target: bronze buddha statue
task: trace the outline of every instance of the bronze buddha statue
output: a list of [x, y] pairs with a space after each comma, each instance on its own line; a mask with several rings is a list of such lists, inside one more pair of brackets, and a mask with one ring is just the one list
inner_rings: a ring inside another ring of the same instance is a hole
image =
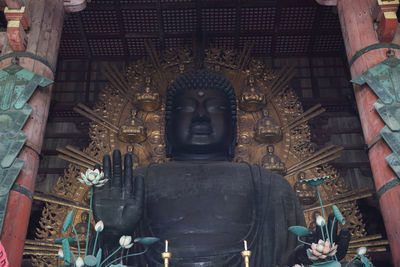
[[266, 97], [265, 93], [258, 89], [255, 84], [255, 80], [253, 76], [250, 75], [248, 79], [248, 83], [243, 90], [240, 96], [239, 101], [239, 105], [240, 109], [251, 112], [253, 111], [257, 111], [261, 109], [266, 105]]
[[278, 156], [274, 154], [274, 146], [272, 145], [268, 145], [266, 149], [267, 153], [262, 159], [262, 167], [268, 169], [272, 172], [280, 175], [284, 175], [286, 173], [286, 169], [285, 165]]
[[263, 108], [263, 117], [258, 120], [255, 127], [255, 140], [261, 143], [265, 143], [270, 144], [279, 142], [282, 138], [282, 131], [280, 126], [275, 122], [273, 118], [269, 117], [269, 113], [267, 108]]
[[146, 129], [142, 120], [136, 117], [138, 111], [134, 108], [133, 108], [130, 115], [125, 124], [122, 125], [119, 130], [118, 134], [118, 138], [122, 141], [128, 143], [139, 143], [145, 141], [147, 137]]
[[160, 97], [159, 93], [154, 90], [151, 86], [151, 81], [150, 77], [146, 77], [145, 84], [141, 90], [134, 95], [134, 102], [136, 107], [141, 110], [149, 112], [154, 111], [158, 109], [160, 105]]
[[[244, 265], [240, 253], [243, 249], [243, 239], [247, 241], [252, 254], [250, 262], [252, 267], [277, 266], [294, 265], [294, 250], [297, 245], [296, 236], [288, 232], [288, 227], [295, 225], [304, 225], [304, 218], [299, 202], [289, 183], [283, 178], [260, 166], [231, 162], [236, 144], [236, 98], [232, 86], [228, 80], [220, 74], [205, 69], [181, 74], [170, 86], [166, 99], [165, 131], [166, 137], [166, 152], [171, 161], [138, 168], [132, 171], [132, 159], [129, 153], [125, 155], [123, 172], [120, 151], [114, 151], [112, 169], [110, 157], [106, 155], [103, 162], [104, 174], [112, 181], [94, 191], [94, 213], [96, 220], [103, 220], [105, 225], [103, 233], [102, 247], [107, 251], [107, 247], [117, 243], [120, 235], [147, 236], [156, 236], [163, 241], [168, 240], [171, 254], [170, 265], [182, 267], [198, 267], [215, 266], [238, 267]], [[144, 256], [130, 261], [130, 266], [162, 266], [161, 253], [164, 249], [162, 241], [152, 246]]]

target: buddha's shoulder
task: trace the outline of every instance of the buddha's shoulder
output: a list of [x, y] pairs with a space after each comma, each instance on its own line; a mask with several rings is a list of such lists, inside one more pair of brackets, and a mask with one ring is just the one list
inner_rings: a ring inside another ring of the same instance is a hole
[[281, 194], [281, 193], [285, 194], [287, 192], [293, 192], [292, 186], [290, 184], [284, 177], [278, 174], [274, 173], [269, 170], [258, 165], [252, 165], [253, 170], [256, 169], [260, 174], [261, 179], [262, 183], [266, 184], [270, 187], [271, 187], [273, 192]]

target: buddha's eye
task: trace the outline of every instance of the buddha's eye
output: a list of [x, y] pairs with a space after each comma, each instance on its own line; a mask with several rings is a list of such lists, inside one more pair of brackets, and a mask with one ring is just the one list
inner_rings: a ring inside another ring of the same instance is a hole
[[181, 112], [193, 112], [195, 111], [195, 107], [187, 105], [183, 106], [177, 106], [175, 109], [176, 111]]
[[205, 105], [208, 112], [224, 112], [229, 109], [226, 103], [225, 100], [217, 97], [213, 97], [211, 98], [210, 98], [205, 101]]
[[210, 112], [221, 112], [221, 111], [223, 112], [227, 110], [228, 109], [227, 106], [223, 105], [210, 105], [207, 107], [207, 111]]

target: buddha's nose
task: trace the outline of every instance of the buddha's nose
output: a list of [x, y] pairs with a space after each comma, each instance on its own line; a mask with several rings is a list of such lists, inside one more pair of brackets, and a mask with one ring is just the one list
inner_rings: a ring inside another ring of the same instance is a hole
[[201, 105], [199, 105], [193, 118], [193, 122], [209, 122], [211, 121], [208, 113], [206, 109]]
[[209, 115], [206, 109], [203, 105], [199, 105], [196, 110], [196, 117], [198, 117], [202, 118], [207, 117], [208, 119], [208, 115]]

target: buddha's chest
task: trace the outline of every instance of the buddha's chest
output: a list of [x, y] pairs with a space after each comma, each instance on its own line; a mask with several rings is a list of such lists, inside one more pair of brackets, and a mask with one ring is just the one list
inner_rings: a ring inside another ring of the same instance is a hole
[[251, 227], [254, 217], [254, 190], [250, 172], [248, 168], [236, 168], [204, 164], [198, 165], [184, 164], [176, 165], [163, 169], [158, 169], [154, 173], [150, 172], [146, 180], [146, 217], [154, 234], [162, 238], [177, 239], [174, 241], [186, 245], [194, 241], [197, 245], [202, 242], [209, 242], [211, 237], [214, 243], [229, 243], [240, 241], [248, 232]]

